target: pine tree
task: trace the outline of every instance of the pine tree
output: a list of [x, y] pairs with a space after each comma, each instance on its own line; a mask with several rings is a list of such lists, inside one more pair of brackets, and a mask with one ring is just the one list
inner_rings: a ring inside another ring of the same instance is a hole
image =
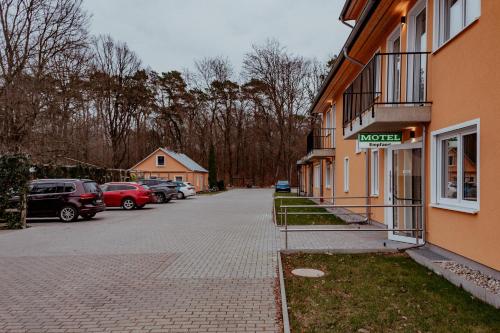
[[215, 150], [213, 144], [210, 145], [209, 154], [209, 174], [208, 179], [210, 188], [217, 186], [217, 170], [216, 159]]

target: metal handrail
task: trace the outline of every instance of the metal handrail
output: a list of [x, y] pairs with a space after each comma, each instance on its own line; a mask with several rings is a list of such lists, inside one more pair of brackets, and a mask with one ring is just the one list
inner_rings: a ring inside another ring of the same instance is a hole
[[[427, 87], [428, 59], [430, 52], [386, 52], [375, 54], [346, 89], [343, 95], [344, 106], [343, 115], [343, 129], [347, 128], [351, 124], [359, 118], [360, 124], [362, 115], [371, 109], [374, 117], [374, 105], [387, 105], [432, 104], [428, 100]], [[403, 91], [403, 87], [402, 83], [404, 78], [406, 78], [406, 91]], [[382, 77], [385, 76], [385, 92], [382, 88]], [[389, 86], [389, 82], [393, 82], [393, 86]], [[394, 80], [387, 79], [390, 75]], [[406, 64], [406, 71], [402, 70]], [[396, 94], [392, 96], [389, 92]]]
[[[343, 196], [339, 197], [331, 196], [327, 197], [323, 196], [311, 197], [302, 197], [298, 196], [294, 197], [290, 196], [276, 196], [278, 197], [273, 197], [273, 218], [275, 225], [276, 223], [276, 215], [280, 215], [280, 225], [283, 225], [283, 218], [282, 220], [283, 212], [282, 208], [283, 204], [283, 200], [281, 199], [312, 199], [317, 200], [317, 199], [321, 200], [328, 199], [334, 200], [339, 199], [365, 199], [370, 197], [368, 196]], [[275, 201], [276, 199], [280, 199], [280, 210], [278, 214], [275, 209]], [[353, 214], [336, 214], [339, 215], [355, 215]], [[328, 214], [332, 214], [334, 213], [330, 213]]]
[[[418, 233], [423, 233], [424, 229], [423, 222], [421, 228], [409, 229], [360, 229], [362, 228], [344, 229], [340, 228], [336, 229], [335, 228], [331, 229], [299, 229], [301, 228], [293, 229], [288, 229], [288, 208], [311, 208], [311, 205], [285, 205], [281, 207], [284, 208], [284, 224], [285, 228], [279, 231], [285, 233], [285, 249], [288, 249], [288, 232], [311, 231], [340, 231], [338, 232], [347, 231], [382, 231], [386, 232], [391, 231], [396, 231], [403, 232], [407, 231], [416, 232], [418, 238]], [[387, 204], [381, 205], [375, 204], [377, 205], [315, 205], [312, 207], [325, 208], [396, 208], [417, 207], [421, 208], [424, 206], [421, 204], [405, 204], [401, 205]], [[316, 212], [311, 212], [310, 212], [312, 216]]]

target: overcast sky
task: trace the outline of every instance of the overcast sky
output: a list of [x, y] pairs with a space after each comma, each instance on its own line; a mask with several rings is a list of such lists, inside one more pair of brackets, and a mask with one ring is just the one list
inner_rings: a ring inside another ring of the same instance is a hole
[[193, 68], [193, 61], [205, 57], [224, 56], [229, 58], [236, 70], [240, 68], [245, 53], [249, 52], [252, 44], [262, 44], [269, 38], [276, 38], [293, 53], [325, 60], [331, 55], [338, 54], [350, 30], [337, 20], [344, 0], [84, 0], [84, 8], [92, 15], [90, 28], [93, 34], [110, 34], [113, 38], [124, 41], [139, 55], [144, 64], [159, 72], [175, 69]]

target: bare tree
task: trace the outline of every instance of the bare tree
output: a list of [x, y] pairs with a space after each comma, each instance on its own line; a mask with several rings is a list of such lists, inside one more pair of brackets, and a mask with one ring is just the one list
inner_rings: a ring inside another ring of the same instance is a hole
[[24, 144], [29, 142], [31, 132], [39, 114], [44, 112], [47, 107], [46, 103], [47, 91], [45, 85], [47, 78], [52, 75], [53, 66], [59, 59], [62, 54], [77, 50], [85, 46], [87, 39], [86, 29], [88, 17], [81, 7], [81, 0], [0, 0], [0, 22], [2, 29], [0, 37], [0, 117], [2, 133], [1, 140], [3, 144], [12, 145]]
[[148, 92], [145, 84], [147, 79], [145, 71], [141, 71], [141, 62], [135, 53], [129, 49], [125, 43], [115, 41], [109, 36], [101, 36], [93, 40], [94, 54], [93, 72], [91, 78], [94, 83], [92, 86], [93, 90], [94, 106], [105, 129], [106, 136], [111, 144], [113, 167], [120, 167], [126, 155], [126, 140], [130, 132], [132, 123], [142, 106], [147, 104]]

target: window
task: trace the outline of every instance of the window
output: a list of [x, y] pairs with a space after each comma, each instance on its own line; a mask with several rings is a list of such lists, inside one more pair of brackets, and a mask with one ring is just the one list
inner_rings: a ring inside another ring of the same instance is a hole
[[444, 208], [460, 208], [457, 210], [472, 210], [473, 213], [479, 210], [479, 121], [473, 121], [445, 130], [433, 132], [433, 157], [435, 161], [433, 164], [433, 177], [432, 181], [433, 197], [433, 203], [438, 206], [444, 206]]
[[321, 171], [321, 166], [319, 164], [314, 167], [314, 186], [315, 188], [319, 188], [320, 187]]
[[93, 182], [84, 182], [83, 185], [84, 189], [86, 193], [98, 193], [99, 191], [99, 187], [97, 183]]
[[333, 104], [331, 110], [331, 121], [332, 133], [331, 140], [332, 148], [335, 148], [335, 137], [336, 119], [336, 104]]
[[349, 192], [349, 159], [350, 158], [346, 157], [344, 159], [344, 192]]
[[370, 181], [371, 195], [374, 196], [378, 196], [379, 194], [379, 150], [377, 149], [373, 149], [372, 151], [371, 149], [370, 170]]
[[[325, 127], [328, 129], [332, 128], [331, 127], [331, 113], [329, 110], [326, 114], [326, 118]], [[329, 134], [328, 130], [327, 132], [327, 136]]]
[[435, 23], [437, 35], [435, 36], [436, 41], [435, 45], [439, 47], [441, 46], [460, 32], [466, 27], [480, 17], [481, 5], [481, 0], [438, 0], [435, 8], [436, 10], [435, 17], [437, 21]]
[[175, 181], [177, 181], [182, 182], [183, 181], [183, 177], [181, 176], [175, 176]]
[[327, 163], [326, 166], [326, 188], [331, 188], [331, 183], [332, 169], [332, 165], [331, 163]]
[[38, 183], [40, 184], [35, 184], [30, 192], [30, 194], [44, 194], [57, 193], [57, 184], [49, 183]]
[[159, 155], [157, 156], [156, 157], [156, 165], [159, 166], [164, 166], [165, 164], [165, 156]]

